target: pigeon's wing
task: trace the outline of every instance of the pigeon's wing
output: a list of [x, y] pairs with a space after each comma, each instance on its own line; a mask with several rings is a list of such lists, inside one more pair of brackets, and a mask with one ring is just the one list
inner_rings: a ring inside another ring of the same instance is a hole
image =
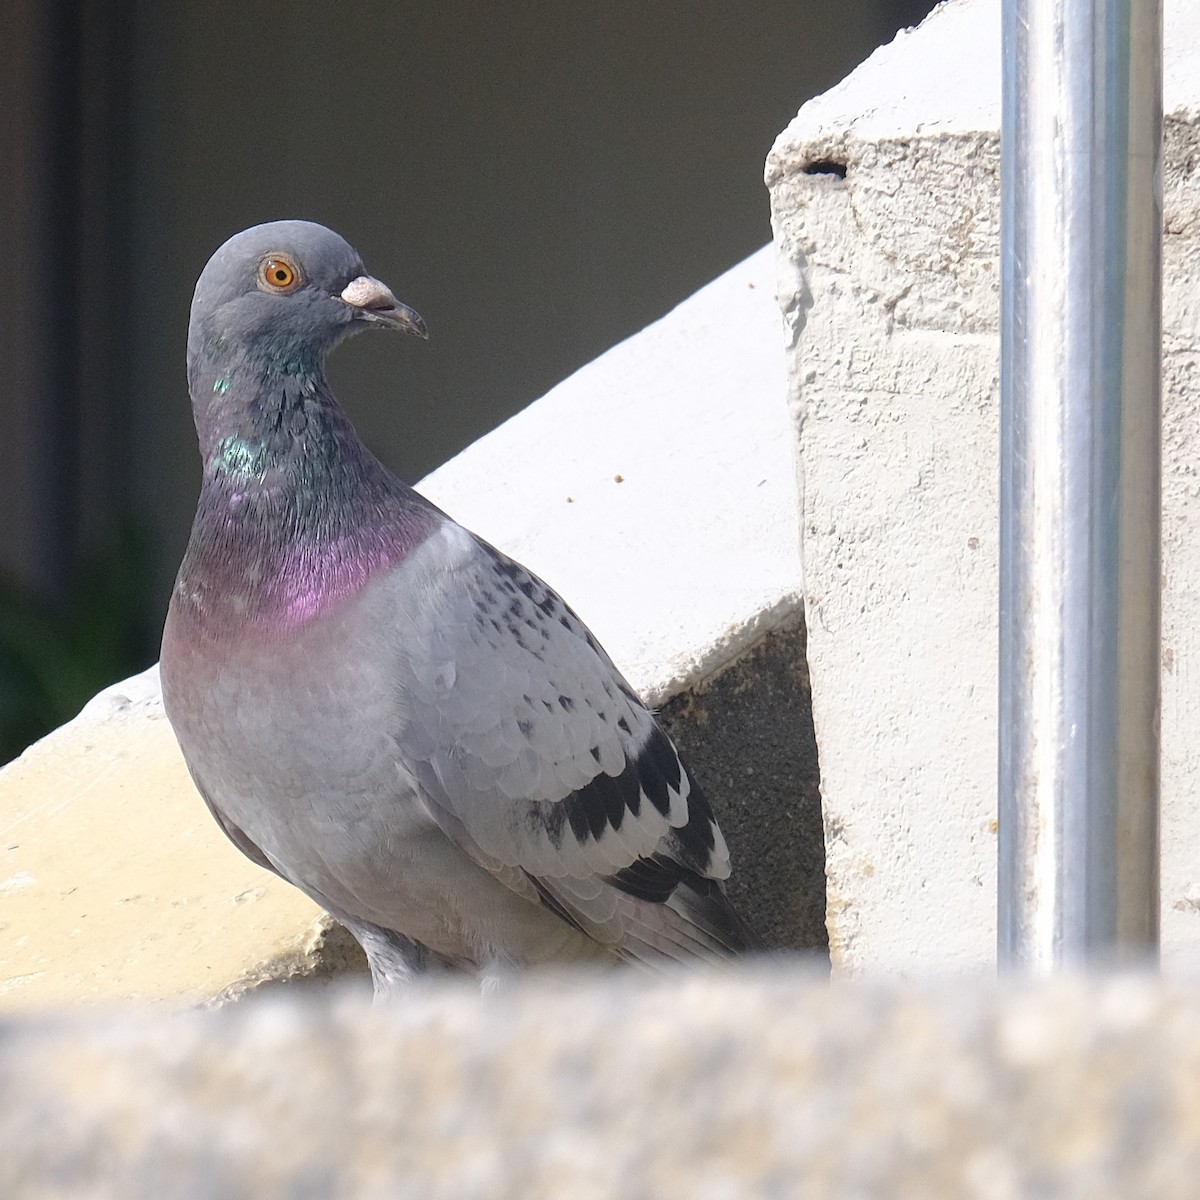
[[405, 563], [406, 625], [400, 638], [404, 701], [403, 752], [436, 822], [479, 862], [520, 893], [537, 897], [558, 915], [624, 956], [648, 959], [726, 956], [751, 945], [752, 936], [725, 899], [723, 881], [729, 874], [728, 848], [705, 799], [690, 778], [673, 745], [574, 612], [536, 575], [450, 522]]

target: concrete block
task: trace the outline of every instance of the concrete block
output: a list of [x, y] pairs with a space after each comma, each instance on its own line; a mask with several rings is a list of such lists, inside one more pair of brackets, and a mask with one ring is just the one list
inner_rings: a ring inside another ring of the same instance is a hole
[[[541, 574], [570, 600], [643, 695], [660, 705], [723, 821], [736, 860], [735, 897], [772, 945], [823, 947], [823, 854], [803, 641], [796, 501], [770, 248], [764, 248], [633, 339], [613, 349], [423, 481], [427, 496]], [[264, 981], [328, 975], [361, 966], [361, 954], [304, 896], [247, 861], [222, 838], [192, 787], [162, 712], [156, 669], [104, 693], [79, 717], [0, 772], [0, 1009], [141, 997], [193, 1001], [238, 994]]]
[[[838, 87], [805, 105], [772, 149], [767, 168], [780, 265], [780, 297], [790, 334], [789, 392], [802, 475], [802, 529], [810, 660], [824, 804], [831, 954], [836, 970], [988, 969], [995, 959], [998, 446], [999, 0], [954, 0], [874, 54]], [[1200, 711], [1193, 671], [1200, 557], [1189, 531], [1200, 519], [1195, 460], [1200, 405], [1195, 385], [1200, 347], [1200, 196], [1195, 183], [1200, 105], [1200, 6], [1192, 0], [1166, 0], [1166, 44], [1164, 553], [1163, 887], [1165, 960], [1183, 962], [1200, 949], [1200, 818], [1190, 800], [1200, 784], [1200, 754], [1191, 735]]]
[[371, 1008], [360, 993], [280, 991], [209, 1013], [126, 1012], [82, 1019], [5, 1019], [0, 1029], [0, 1195], [18, 1200], [87, 1197], [91, 1200], [432, 1199], [443, 1197], [695, 1198], [784, 1197], [925, 1200], [930, 1197], [1191, 1200], [1200, 1174], [1200, 991], [1148, 979], [1074, 980], [999, 989], [993, 982], [829, 984], [783, 962], [723, 972], [682, 972], [654, 982], [633, 973], [556, 981], [526, 977], [491, 997], [446, 979], [419, 985], [403, 1003]]

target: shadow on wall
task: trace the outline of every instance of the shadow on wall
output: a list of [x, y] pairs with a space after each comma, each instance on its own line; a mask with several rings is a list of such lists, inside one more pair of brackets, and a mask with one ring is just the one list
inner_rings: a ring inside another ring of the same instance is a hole
[[793, 625], [771, 633], [716, 678], [663, 704], [658, 718], [680, 750], [709, 799], [731, 849], [734, 867], [729, 893], [736, 909], [749, 917], [768, 949], [814, 950], [828, 966], [825, 866], [819, 768], [806, 655], [806, 628], [800, 614]]

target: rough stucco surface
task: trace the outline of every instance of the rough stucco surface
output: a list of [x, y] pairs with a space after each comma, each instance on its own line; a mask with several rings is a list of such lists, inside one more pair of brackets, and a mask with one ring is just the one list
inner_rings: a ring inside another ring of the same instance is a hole
[[[822, 850], [806, 675], [785, 656], [802, 653], [797, 502], [788, 433], [783, 352], [770, 248], [764, 248], [633, 339], [619, 345], [426, 479], [421, 489], [465, 523], [541, 572], [573, 605], [652, 704], [680, 697], [669, 709], [673, 729], [727, 824], [745, 914], [776, 945], [824, 947]], [[0, 1010], [139, 997], [192, 1002], [239, 995], [261, 983], [362, 971], [362, 954], [305, 896], [245, 859], [224, 840], [192, 786], [162, 711], [156, 668], [99, 696], [81, 715], [0, 773]], [[712, 684], [693, 704], [682, 696]]]
[[475, 1197], [689, 1197], [705, 1200], [763, 1197], [1014, 1200], [1020, 1197], [1183, 1200], [1194, 1196], [1200, 1172], [1200, 990], [1139, 979], [1089, 980], [999, 989], [993, 984], [820, 983], [800, 966], [778, 963], [723, 973], [686, 973], [653, 982], [635, 974], [557, 981], [527, 977], [489, 998], [453, 982], [427, 983], [397, 1006], [370, 1008], [361, 995], [277, 993], [213, 1012], [169, 1015], [129, 1012], [84, 1020], [6, 1020], [0, 1038], [0, 1195], [21, 1199], [206, 1200]]
[[[780, 262], [780, 299], [790, 331], [789, 389], [802, 475], [802, 531], [810, 664], [825, 809], [830, 943], [835, 970], [983, 969], [995, 961], [999, 226], [999, 0], [955, 0], [869, 59], [839, 86], [805, 106], [774, 146], [767, 169]], [[1200, 241], [1198, 155], [1200, 3], [1166, 3], [1166, 121], [1164, 288], [1164, 393], [1163, 926], [1165, 961], [1187, 961], [1200, 946], [1200, 826], [1191, 799], [1200, 785], [1195, 615], [1200, 609], [1200, 564], [1190, 527], [1200, 520], [1197, 483]]]

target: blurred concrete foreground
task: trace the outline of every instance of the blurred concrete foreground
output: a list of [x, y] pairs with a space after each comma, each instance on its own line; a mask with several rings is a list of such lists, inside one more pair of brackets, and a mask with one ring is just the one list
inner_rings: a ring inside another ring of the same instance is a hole
[[724, 975], [699, 972], [653, 982], [628, 973], [587, 981], [524, 980], [486, 999], [464, 984], [422, 985], [401, 1005], [373, 1009], [360, 994], [275, 992], [209, 1013], [116, 1015], [25, 1024], [0, 1042], [0, 1195], [32, 1200], [66, 1197], [201, 1200], [569, 1197], [573, 1200], [685, 1196], [703, 1200], [803, 1196], [810, 1200], [1050, 1197], [1179, 1200], [1195, 1196], [1200, 1167], [1200, 989], [1143, 980], [1073, 981], [998, 990], [989, 983], [826, 985], [793, 961], [782, 960]]

